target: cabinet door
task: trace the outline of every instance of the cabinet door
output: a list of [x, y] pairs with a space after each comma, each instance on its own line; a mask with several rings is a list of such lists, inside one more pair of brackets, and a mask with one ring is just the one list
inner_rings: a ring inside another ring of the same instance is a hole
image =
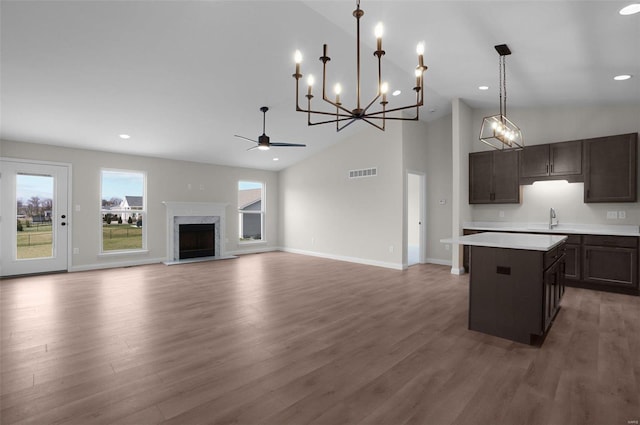
[[511, 151], [499, 151], [493, 152], [493, 203], [520, 203], [520, 192], [518, 172], [519, 170], [519, 156], [518, 151], [513, 150]]
[[638, 261], [638, 248], [633, 248], [613, 247], [584, 245], [583, 250], [583, 280], [590, 283], [611, 285], [629, 288], [638, 288], [638, 279], [637, 275]]
[[526, 178], [527, 177], [543, 177], [549, 175], [549, 145], [534, 145], [525, 147], [520, 153], [520, 177]]
[[585, 203], [594, 202], [636, 202], [637, 198], [637, 133], [585, 140], [583, 144], [585, 173], [584, 198]]
[[567, 244], [566, 247], [565, 265], [565, 269], [564, 278], [568, 280], [581, 280], [580, 271], [580, 262], [581, 258], [580, 251], [580, 244]]
[[582, 174], [582, 141], [574, 141], [570, 142], [556, 143], [549, 145], [549, 159], [550, 157], [549, 175], [553, 176], [576, 175]]
[[559, 301], [561, 296], [561, 279], [560, 274], [561, 270], [560, 266], [561, 262], [559, 261], [545, 271], [544, 276], [543, 310], [543, 317], [544, 321], [543, 326], [543, 331], [546, 331], [549, 327], [559, 305]]
[[469, 154], [469, 204], [491, 203], [492, 199], [493, 159], [493, 152], [480, 152]]

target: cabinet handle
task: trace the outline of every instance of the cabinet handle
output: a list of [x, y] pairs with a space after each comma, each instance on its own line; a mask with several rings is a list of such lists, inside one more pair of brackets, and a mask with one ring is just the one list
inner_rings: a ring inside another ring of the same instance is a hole
[[546, 164], [546, 174], [549, 174], [549, 164]]
[[554, 169], [553, 164], [554, 163], [551, 163], [550, 170], [552, 174], [553, 172], [553, 167]]

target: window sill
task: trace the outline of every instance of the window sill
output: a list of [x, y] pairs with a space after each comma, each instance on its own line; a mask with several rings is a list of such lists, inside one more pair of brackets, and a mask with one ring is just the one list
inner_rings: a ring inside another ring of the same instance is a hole
[[139, 249], [135, 250], [120, 250], [116, 251], [102, 252], [98, 254], [98, 258], [102, 257], [107, 258], [107, 257], [126, 256], [141, 254], [148, 254], [150, 250], [144, 249]]

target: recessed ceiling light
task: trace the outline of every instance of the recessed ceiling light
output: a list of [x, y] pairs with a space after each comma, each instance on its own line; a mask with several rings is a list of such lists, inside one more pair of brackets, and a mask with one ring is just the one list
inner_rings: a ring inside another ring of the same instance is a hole
[[279, 161], [279, 158], [278, 157], [274, 157], [273, 160], [274, 161]]
[[624, 8], [620, 9], [619, 14], [624, 15], [632, 15], [640, 12], [640, 3], [635, 3], [624, 7]]
[[630, 79], [633, 76], [626, 74], [621, 74], [623, 75], [618, 75], [614, 77], [614, 80], [618, 81], [622, 81]]
[[130, 139], [131, 136], [127, 134], [121, 134], [118, 136], [122, 139]]
[[401, 91], [400, 90], [396, 90], [392, 92], [393, 97], [394, 96], [397, 96], [401, 94]]
[[484, 91], [490, 89], [488, 88], [490, 87], [486, 86], [482, 85], [484, 86], [479, 86], [478, 88], [479, 90], [483, 90]]

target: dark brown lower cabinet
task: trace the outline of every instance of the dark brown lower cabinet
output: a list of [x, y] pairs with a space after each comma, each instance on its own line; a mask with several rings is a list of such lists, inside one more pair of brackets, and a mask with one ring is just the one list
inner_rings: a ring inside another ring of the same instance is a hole
[[583, 251], [583, 282], [619, 289], [638, 290], [638, 239], [633, 237], [593, 236], [585, 236]]
[[565, 270], [564, 276], [566, 281], [581, 281], [581, 264], [582, 256], [581, 251], [582, 239], [582, 235], [568, 235], [568, 239], [566, 245]]
[[[632, 236], [582, 235], [570, 234], [565, 247], [564, 283], [568, 286], [636, 295], [640, 295], [639, 256], [640, 238]], [[467, 273], [470, 269], [469, 260], [469, 247], [465, 246], [464, 250], [463, 265]], [[464, 229], [464, 235], [478, 233], [483, 231]]]
[[469, 308], [469, 329], [527, 344], [537, 344], [548, 330], [560, 307], [560, 303], [564, 290], [564, 244], [547, 252], [476, 246], [471, 246], [470, 255], [471, 266]]

